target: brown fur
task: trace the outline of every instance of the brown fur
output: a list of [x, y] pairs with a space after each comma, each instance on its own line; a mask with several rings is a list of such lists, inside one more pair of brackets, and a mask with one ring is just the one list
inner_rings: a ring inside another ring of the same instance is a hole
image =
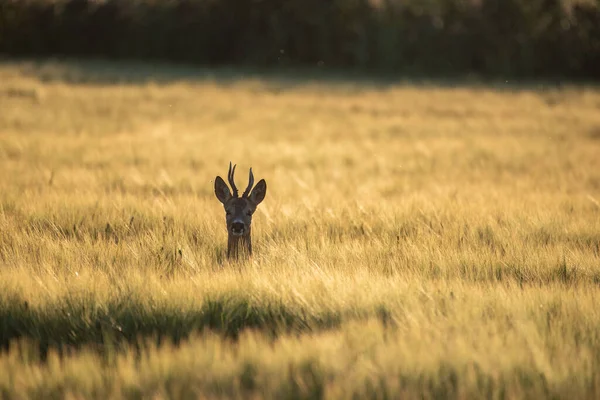
[[238, 197], [238, 191], [234, 182], [235, 165], [232, 170], [231, 162], [229, 168], [228, 178], [233, 190], [233, 195], [228, 186], [220, 176], [216, 176], [214, 190], [217, 198], [223, 205], [226, 212], [226, 220], [228, 235], [228, 243], [227, 258], [238, 258], [243, 255], [248, 256], [252, 255], [251, 227], [252, 216], [258, 206], [263, 200], [266, 194], [266, 181], [262, 179], [252, 188], [254, 179], [251, 168], [249, 175], [249, 184], [241, 197]]

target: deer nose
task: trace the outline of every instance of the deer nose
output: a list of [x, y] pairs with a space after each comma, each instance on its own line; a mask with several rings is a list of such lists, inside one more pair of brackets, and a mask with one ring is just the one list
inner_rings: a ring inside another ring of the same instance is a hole
[[232, 225], [232, 233], [237, 234], [243, 234], [245, 226], [244, 227], [244, 223], [240, 222], [233, 222]]

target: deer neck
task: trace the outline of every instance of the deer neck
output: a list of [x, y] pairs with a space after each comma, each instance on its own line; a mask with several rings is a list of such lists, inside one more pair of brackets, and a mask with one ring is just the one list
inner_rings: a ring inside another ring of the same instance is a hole
[[247, 233], [241, 236], [228, 235], [228, 249], [227, 254], [228, 258], [233, 258], [237, 259], [242, 255], [252, 255], [251, 233], [250, 228]]

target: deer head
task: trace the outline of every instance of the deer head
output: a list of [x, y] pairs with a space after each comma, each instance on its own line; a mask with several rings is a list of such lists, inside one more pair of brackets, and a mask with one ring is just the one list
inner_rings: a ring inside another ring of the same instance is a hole
[[266, 193], [266, 182], [262, 178], [253, 189], [254, 177], [252, 172], [252, 168], [250, 168], [248, 185], [240, 198], [238, 195], [238, 191], [234, 181], [234, 176], [236, 165], [232, 166], [230, 161], [229, 167], [228, 180], [234, 193], [232, 194], [228, 186], [220, 176], [216, 176], [214, 189], [217, 199], [223, 204], [226, 214], [226, 222], [228, 234], [228, 249], [227, 254], [228, 258], [234, 257], [238, 258], [240, 242], [243, 249], [250, 255], [252, 254], [251, 235], [251, 228], [252, 216], [258, 205], [264, 200]]

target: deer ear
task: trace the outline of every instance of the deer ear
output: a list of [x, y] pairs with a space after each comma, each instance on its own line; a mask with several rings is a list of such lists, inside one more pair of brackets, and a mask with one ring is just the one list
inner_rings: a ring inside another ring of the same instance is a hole
[[225, 204], [232, 196], [229, 188], [220, 176], [217, 176], [215, 180], [214, 190], [217, 198], [221, 203]]
[[265, 179], [261, 179], [256, 185], [249, 196], [249, 199], [256, 205], [257, 205], [263, 201], [266, 195], [266, 193], [267, 187]]

